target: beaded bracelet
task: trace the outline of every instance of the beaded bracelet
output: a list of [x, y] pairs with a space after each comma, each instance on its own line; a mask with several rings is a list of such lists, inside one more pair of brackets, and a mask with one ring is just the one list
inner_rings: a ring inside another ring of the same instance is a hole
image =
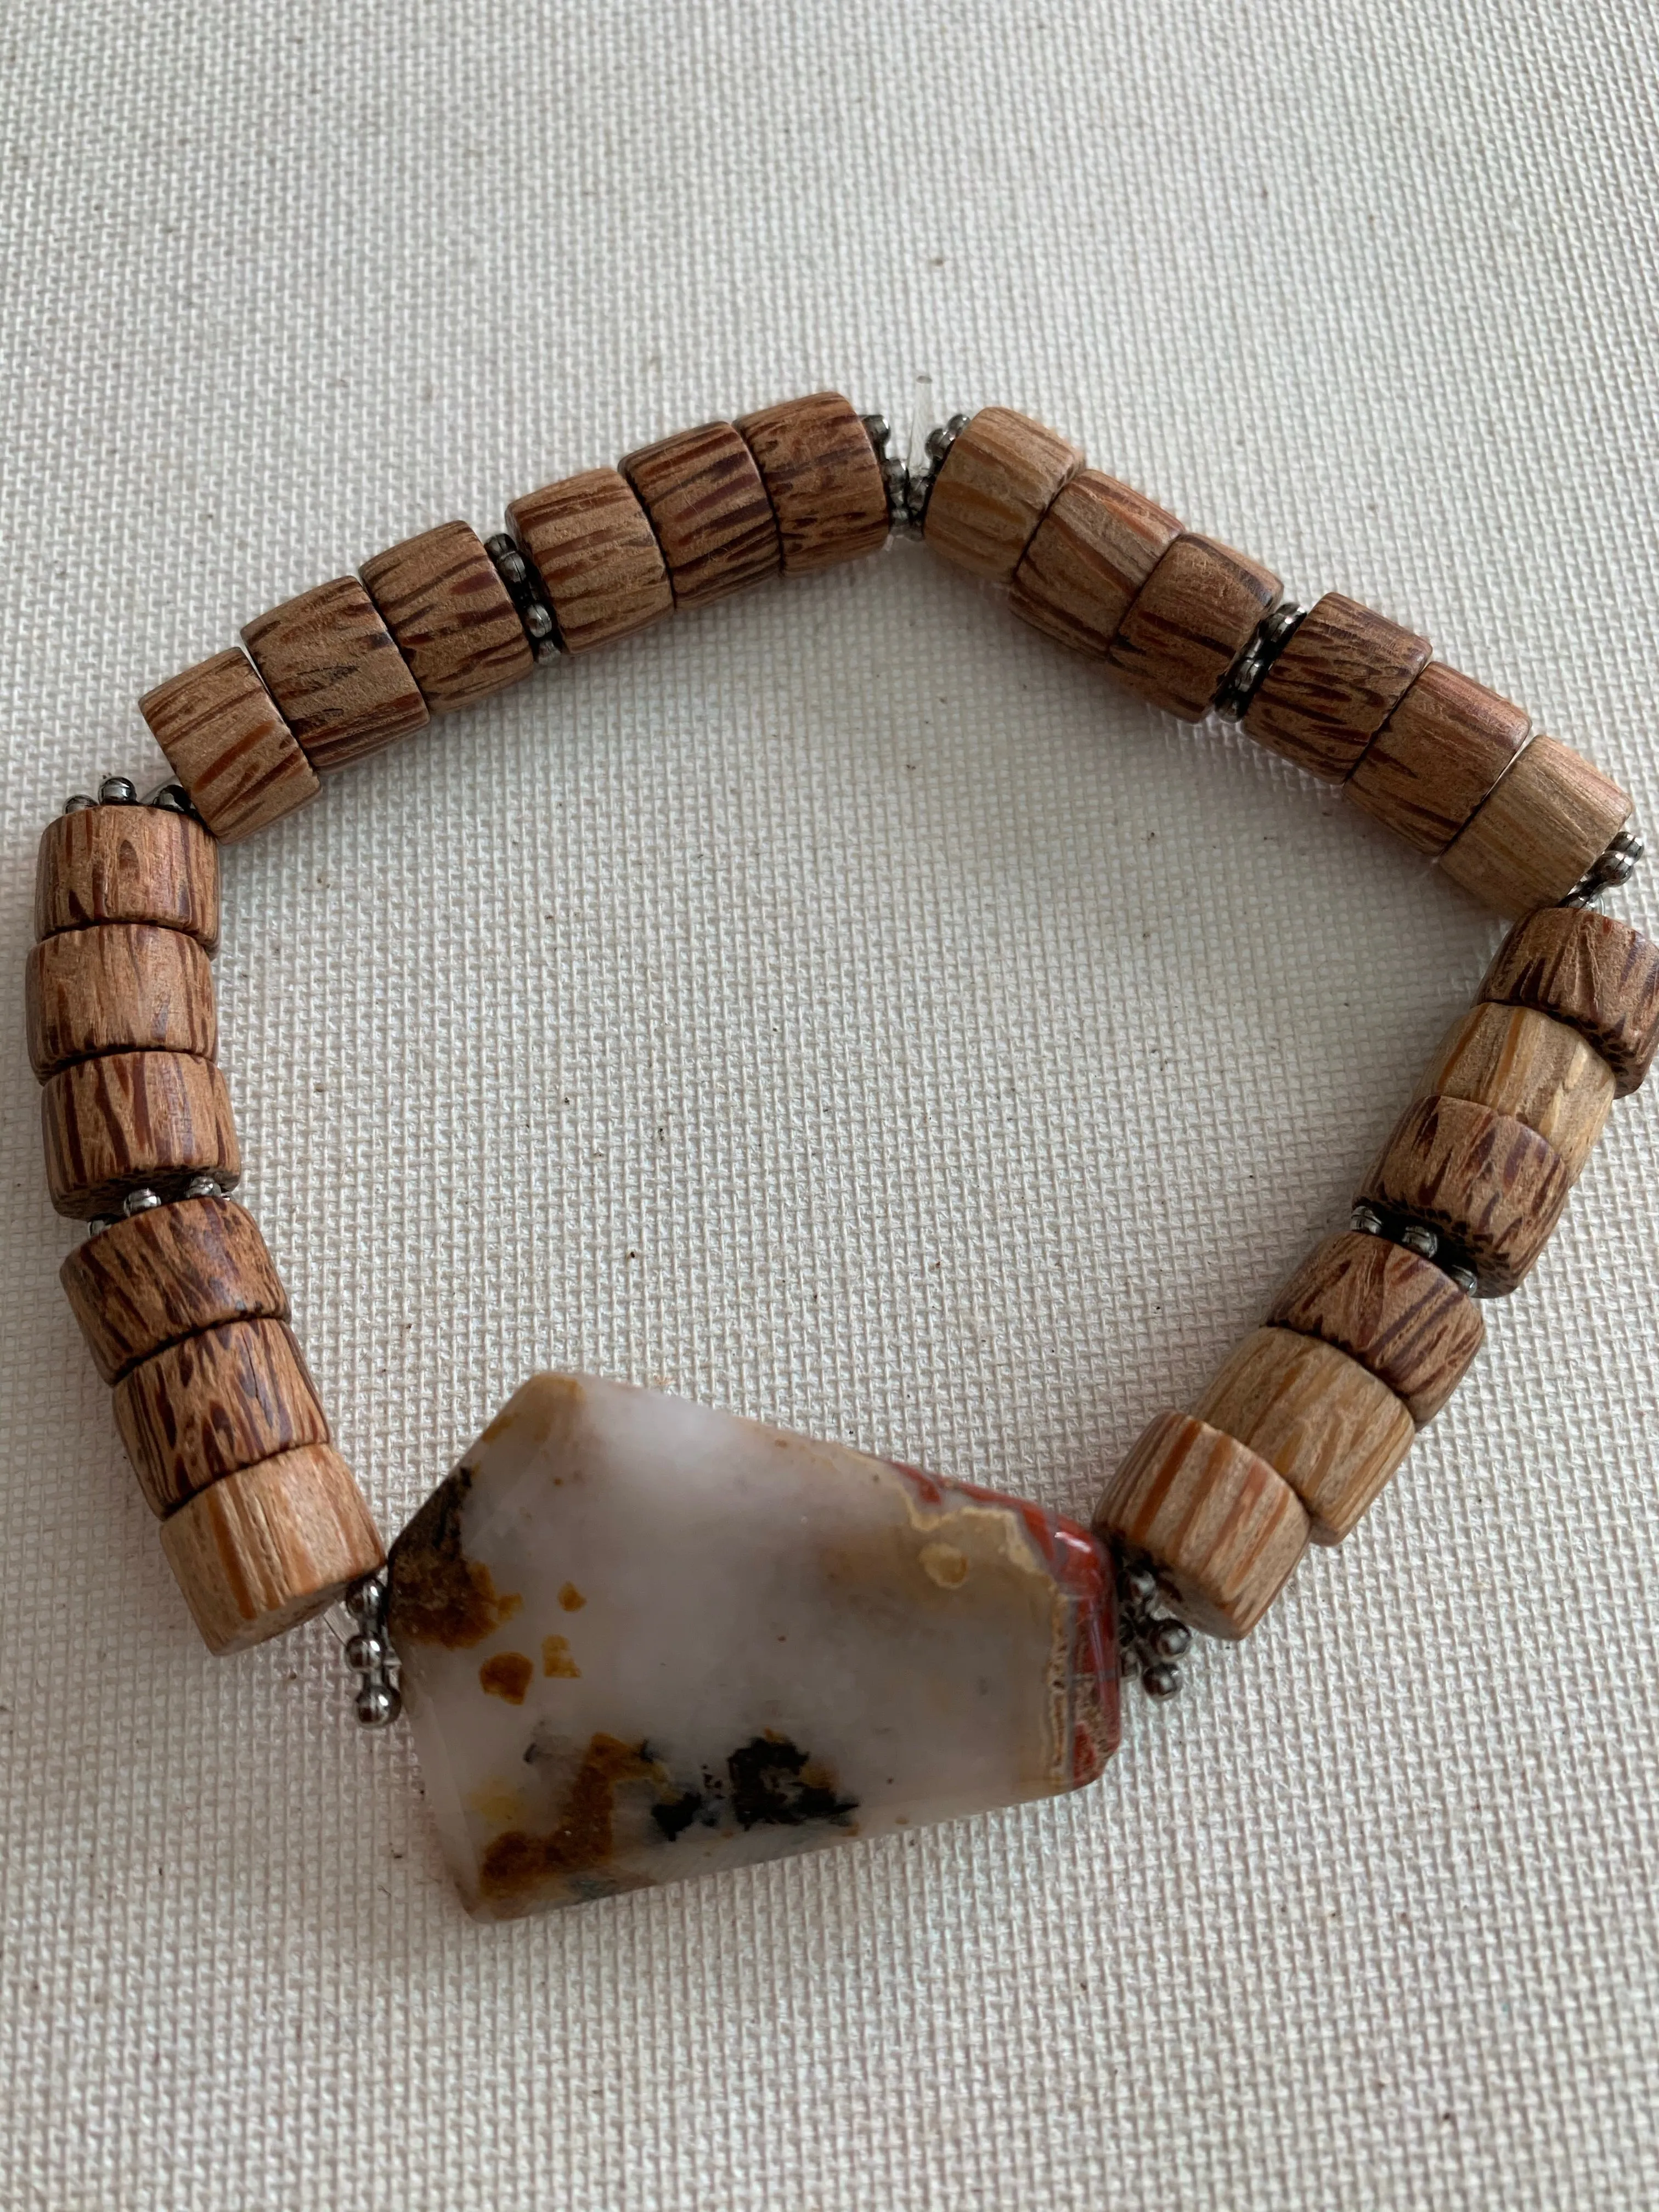
[[[160, 684], [139, 704], [176, 777], [143, 802], [125, 777], [70, 800], [41, 842], [27, 1010], [53, 1206], [90, 1226], [61, 1274], [177, 1580], [210, 1650], [240, 1651], [332, 1607], [368, 1726], [408, 1713], [441, 1839], [468, 1907], [501, 1918], [1071, 1790], [1097, 1778], [1119, 1740], [1121, 1681], [1167, 1698], [1194, 1632], [1238, 1640], [1259, 1622], [1307, 1547], [1345, 1538], [1467, 1370], [1484, 1337], [1480, 1298], [1513, 1291], [1535, 1262], [1616, 1097], [1640, 1085], [1659, 1042], [1659, 948], [1590, 904], [1641, 858], [1623, 793], [1512, 704], [1431, 657], [1429, 641], [1337, 593], [1304, 611], [1269, 571], [1100, 471], [1042, 424], [999, 407], [951, 419], [898, 455], [884, 420], [825, 392], [678, 434], [512, 502], [502, 536], [443, 523], [249, 623], [242, 643]], [[1515, 926], [1362, 1182], [1350, 1226], [1320, 1243], [1193, 1407], [1158, 1416], [1110, 1477], [1089, 1529], [1032, 1504], [617, 1382], [546, 1373], [526, 1381], [386, 1553], [290, 1332], [288, 1297], [257, 1226], [228, 1195], [240, 1173], [208, 964], [219, 937], [220, 851], [313, 799], [325, 775], [532, 672], [777, 574], [800, 575], [878, 550], [895, 531], [921, 538], [960, 569], [1006, 586], [1014, 612], [1184, 720], [1218, 712], [1387, 825]]]

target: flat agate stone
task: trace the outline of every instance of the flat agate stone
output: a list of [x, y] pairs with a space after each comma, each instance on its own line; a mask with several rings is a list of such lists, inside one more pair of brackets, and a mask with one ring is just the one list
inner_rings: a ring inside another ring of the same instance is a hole
[[508, 1918], [1067, 1791], [1095, 1779], [1119, 1739], [1118, 1672], [1112, 1571], [1104, 1549], [1085, 1529], [1027, 1504], [641, 1389], [545, 1373], [526, 1382], [404, 1530], [391, 1551], [389, 1624], [428, 1799], [467, 1907], [483, 1917]]

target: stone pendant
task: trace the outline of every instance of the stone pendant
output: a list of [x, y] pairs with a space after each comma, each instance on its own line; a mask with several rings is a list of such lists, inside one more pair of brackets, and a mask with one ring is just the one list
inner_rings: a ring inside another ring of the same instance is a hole
[[1119, 1740], [1118, 1663], [1110, 1559], [1087, 1531], [1032, 1505], [649, 1391], [587, 1378], [543, 1373], [526, 1382], [404, 1530], [391, 1551], [389, 1625], [428, 1798], [466, 1905], [480, 1917], [508, 1918], [1070, 1790], [1095, 1778]]

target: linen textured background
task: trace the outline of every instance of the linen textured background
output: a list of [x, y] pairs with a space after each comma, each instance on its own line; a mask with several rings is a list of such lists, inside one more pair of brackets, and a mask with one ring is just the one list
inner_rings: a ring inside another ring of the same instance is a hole
[[[53, 1274], [71, 1236], [43, 1195], [33, 1083], [17, 1045], [0, 1071], [0, 2205], [9, 2208], [708, 2208], [726, 2212], [977, 2212], [977, 2208], [1650, 2207], [1658, 2201], [1656, 1103], [1622, 1105], [1535, 1279], [1490, 1315], [1481, 1364], [1351, 1543], [1316, 1557], [1248, 1648], [1203, 1650], [1173, 1711], [1131, 1699], [1121, 1757], [1080, 1797], [499, 1930], [468, 1923], [447, 1887], [404, 1737], [359, 1738], [324, 1628], [228, 1663], [200, 1650]], [[161, 773], [132, 701], [268, 605], [451, 514], [494, 529], [507, 498], [676, 428], [830, 384], [904, 422], [918, 369], [951, 407], [1024, 406], [1309, 597], [1336, 586], [1405, 620], [1619, 775], [1659, 824], [1656, 18], [1606, 0], [1371, 0], [1287, 11], [1224, 0], [722, 5], [144, 6], [11, 0], [0, 21], [0, 930], [19, 975], [40, 826], [100, 772]], [[1500, 932], [1353, 809], [1217, 726], [1182, 730], [1015, 623], [999, 600], [904, 545], [853, 569], [759, 592], [536, 679], [330, 782], [317, 805], [227, 857], [222, 1042], [259, 1218], [346, 1453], [394, 1528], [526, 1372], [567, 1364], [663, 1386], [1083, 1511], [1143, 1420], [1200, 1385], [1351, 1190]], [[1614, 909], [1657, 923], [1651, 869]]]

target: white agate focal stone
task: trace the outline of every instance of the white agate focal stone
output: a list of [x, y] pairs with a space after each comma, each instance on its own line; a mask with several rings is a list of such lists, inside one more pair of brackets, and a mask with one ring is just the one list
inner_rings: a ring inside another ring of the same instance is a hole
[[392, 1551], [389, 1626], [428, 1797], [465, 1901], [479, 1916], [507, 1918], [1066, 1791], [1094, 1779], [1118, 1741], [1118, 1669], [1110, 1560], [1088, 1532], [1030, 1505], [654, 1393], [603, 1381], [544, 1373], [525, 1384], [403, 1533]]

